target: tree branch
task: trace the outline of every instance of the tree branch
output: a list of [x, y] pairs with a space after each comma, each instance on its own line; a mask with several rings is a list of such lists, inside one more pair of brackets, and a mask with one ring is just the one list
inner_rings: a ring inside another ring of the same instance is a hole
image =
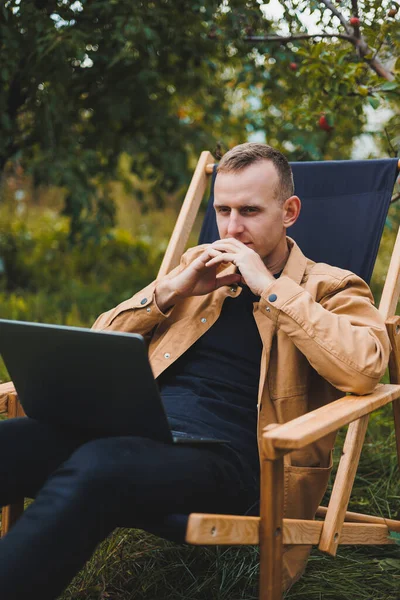
[[[360, 57], [361, 58], [370, 65], [371, 69], [375, 71], [378, 75], [390, 81], [394, 80], [394, 75], [384, 67], [375, 54], [371, 59], [364, 58], [373, 52], [361, 34], [359, 26], [355, 26], [354, 28], [350, 27], [347, 21], [341, 13], [337, 9], [330, 0], [320, 0], [320, 2], [326, 6], [340, 21], [349, 36], [348, 40], [352, 43]], [[358, 0], [352, 0], [352, 9], [354, 16], [358, 16]]]
[[379, 76], [389, 81], [393, 81], [394, 77], [393, 73], [386, 69], [380, 61], [375, 55], [368, 59], [366, 56], [371, 55], [372, 51], [365, 40], [362, 36], [358, 37], [354, 36], [353, 28], [349, 27], [344, 18], [331, 3], [330, 0], [321, 0], [341, 21], [346, 30], [345, 34], [341, 33], [327, 34], [329, 33], [309, 34], [295, 34], [287, 36], [272, 35], [262, 36], [246, 36], [243, 41], [258, 42], [278, 42], [282, 44], [286, 44], [292, 41], [299, 40], [303, 40], [317, 38], [336, 38], [345, 39], [353, 45], [361, 59], [368, 63], [371, 69], [375, 71]]
[[395, 157], [397, 156], [397, 152], [391, 141], [388, 129], [386, 128], [388, 127], [384, 127], [384, 130], [388, 145], [388, 152], [389, 156]]
[[376, 56], [373, 56], [370, 60], [365, 57], [372, 53], [372, 51], [363, 37], [358, 38], [360, 39], [355, 38], [354, 41], [352, 39], [351, 41], [357, 50], [359, 54], [360, 58], [366, 61], [375, 72], [380, 76], [388, 80], [388, 81], [392, 81], [395, 79], [394, 74], [387, 70]]
[[294, 40], [300, 40], [318, 38], [338, 38], [345, 39], [349, 41], [353, 42], [353, 36], [346, 34], [334, 33], [336, 34], [321, 33], [316, 34], [295, 34], [287, 36], [272, 35], [268, 36], [248, 36], [243, 39], [246, 41], [257, 42], [270, 41], [275, 42], [279, 42], [285, 44]]
[[[353, 0], [351, 1], [352, 7], [352, 15], [358, 18], [359, 16], [358, 4], [358, 0]], [[353, 26], [354, 30], [354, 34], [357, 39], [361, 38], [360, 26], [359, 27], [359, 24]]]
[[353, 37], [353, 29], [349, 24], [347, 20], [338, 10], [332, 3], [330, 0], [320, 0], [320, 2], [326, 6], [339, 20], [348, 35]]
[[359, 17], [358, 2], [358, 0], [351, 0], [352, 8], [352, 14], [357, 17]]

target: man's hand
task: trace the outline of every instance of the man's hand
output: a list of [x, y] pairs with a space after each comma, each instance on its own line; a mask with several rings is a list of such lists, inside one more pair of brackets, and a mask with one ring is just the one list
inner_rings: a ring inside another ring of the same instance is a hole
[[241, 277], [238, 273], [234, 273], [226, 275], [217, 276], [218, 263], [206, 266], [216, 255], [214, 245], [211, 245], [203, 251], [201, 255], [173, 278], [161, 280], [156, 286], [155, 294], [157, 305], [163, 313], [180, 298], [185, 298], [191, 296], [198, 296], [207, 294], [225, 285], [230, 285], [241, 282]]
[[245, 282], [254, 294], [260, 296], [267, 286], [275, 279], [267, 268], [259, 255], [253, 250], [238, 240], [231, 238], [215, 241], [208, 250], [212, 259], [206, 262], [206, 267], [214, 269], [218, 264], [231, 262], [235, 264], [239, 270]]

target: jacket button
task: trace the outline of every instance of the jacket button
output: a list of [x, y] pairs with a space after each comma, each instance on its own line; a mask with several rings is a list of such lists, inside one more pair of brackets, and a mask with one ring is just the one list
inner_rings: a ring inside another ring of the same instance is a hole
[[141, 306], [142, 305], [146, 304], [147, 300], [147, 298], [143, 298], [140, 302]]
[[170, 358], [170, 353], [165, 353], [164, 356], [166, 359]]
[[147, 309], [146, 307], [146, 312], [149, 313], [151, 312], [151, 308], [149, 306]]
[[207, 319], [203, 317], [202, 319], [201, 317], [201, 322], [204, 323], [208, 322], [207, 321]]
[[269, 301], [271, 302], [275, 302], [277, 299], [277, 295], [275, 294], [271, 294], [268, 298]]
[[267, 306], [265, 309], [267, 312], [270, 312], [270, 307]]
[[231, 293], [235, 293], [237, 289], [236, 287], [232, 286], [231, 288], [230, 286], [230, 291]]

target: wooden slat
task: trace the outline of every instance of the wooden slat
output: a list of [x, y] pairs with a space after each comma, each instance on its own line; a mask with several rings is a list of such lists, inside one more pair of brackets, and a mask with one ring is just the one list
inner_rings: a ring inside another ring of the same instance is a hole
[[272, 461], [263, 459], [261, 463], [260, 502], [260, 564], [259, 587], [259, 600], [282, 600], [282, 575], [283, 535], [284, 476], [284, 458]]
[[343, 448], [342, 454], [337, 471], [326, 517], [324, 523], [321, 537], [318, 549], [333, 556], [336, 554], [341, 531], [344, 523], [346, 512], [358, 466], [368, 424], [369, 415], [365, 415], [360, 419], [350, 424], [348, 430]]
[[185, 538], [186, 542], [195, 545], [209, 544], [249, 545], [258, 544], [259, 538], [259, 517], [250, 517], [212, 514], [192, 513], [189, 517]]
[[8, 398], [10, 393], [15, 393], [15, 388], [12, 382], [8, 382], [6, 383], [0, 384], [0, 414], [6, 413], [8, 410]]
[[201, 154], [191, 182], [184, 200], [165, 254], [157, 277], [164, 276], [179, 264], [182, 255], [184, 251], [208, 183], [208, 177], [206, 171], [206, 166], [210, 161], [214, 160], [212, 154], [205, 150]]
[[206, 165], [206, 169], [205, 170], [208, 175], [212, 174], [214, 169], [215, 164], [214, 163], [210, 163]]
[[4, 395], [0, 397], [0, 414], [6, 413], [8, 409], [8, 394], [4, 394]]
[[302, 448], [316, 441], [322, 437], [337, 430], [341, 427], [387, 404], [400, 396], [400, 385], [380, 384], [373, 393], [365, 396], [346, 396], [331, 403], [281, 425], [272, 431], [263, 431], [263, 451], [267, 457], [273, 452], [275, 448], [288, 451]]
[[400, 227], [397, 234], [397, 235], [388, 270], [379, 306], [379, 310], [385, 321], [390, 317], [394, 316], [399, 298], [400, 290]]
[[26, 415], [24, 411], [16, 393], [14, 392], [15, 393], [10, 393], [8, 396], [8, 417], [11, 418], [22, 417], [26, 416]]
[[0, 396], [4, 394], [13, 393], [15, 393], [15, 387], [13, 383], [12, 381], [0, 384]]
[[[389, 371], [391, 383], [400, 384], [400, 316], [390, 317], [386, 322], [386, 325], [392, 348], [389, 361]], [[395, 400], [392, 405], [393, 411], [394, 424], [396, 443], [398, 465], [400, 469], [400, 400]]]
[[[186, 539], [188, 543], [195, 545], [258, 545], [260, 517], [249, 517], [225, 515], [201, 514], [192, 513], [189, 518]], [[390, 530], [386, 524], [358, 523], [344, 523], [339, 541], [339, 545], [378, 545], [395, 544], [394, 540], [388, 538]], [[283, 544], [310, 545], [317, 545], [320, 539], [323, 525], [322, 521], [301, 520], [293, 519], [283, 519]]]
[[4, 537], [8, 532], [24, 511], [24, 501], [22, 500], [21, 502], [2, 508], [2, 517], [1, 526], [0, 537]]
[[[368, 515], [354, 512], [350, 511], [346, 511], [345, 516], [345, 521], [350, 522], [368, 523], [386, 525], [389, 529], [391, 531], [400, 533], [400, 521], [377, 516], [373, 515]], [[325, 518], [328, 508], [326, 507], [320, 506], [317, 511], [316, 516]]]
[[[21, 499], [20, 501], [12, 505], [1, 508], [2, 510], [1, 537], [5, 536], [9, 530], [22, 513], [24, 509], [24, 499]], [[8, 399], [7, 410], [8, 418], [14, 418], [26, 415], [25, 414], [15, 392], [10, 392], [8, 395]], [[7, 460], [6, 456], [1, 459], [3, 460]]]

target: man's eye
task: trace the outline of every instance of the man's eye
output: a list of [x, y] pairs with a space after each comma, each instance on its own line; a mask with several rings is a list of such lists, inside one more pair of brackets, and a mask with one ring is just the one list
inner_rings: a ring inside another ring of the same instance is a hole
[[254, 207], [245, 207], [243, 210], [243, 212], [248, 213], [252, 213], [257, 212], [257, 209]]

